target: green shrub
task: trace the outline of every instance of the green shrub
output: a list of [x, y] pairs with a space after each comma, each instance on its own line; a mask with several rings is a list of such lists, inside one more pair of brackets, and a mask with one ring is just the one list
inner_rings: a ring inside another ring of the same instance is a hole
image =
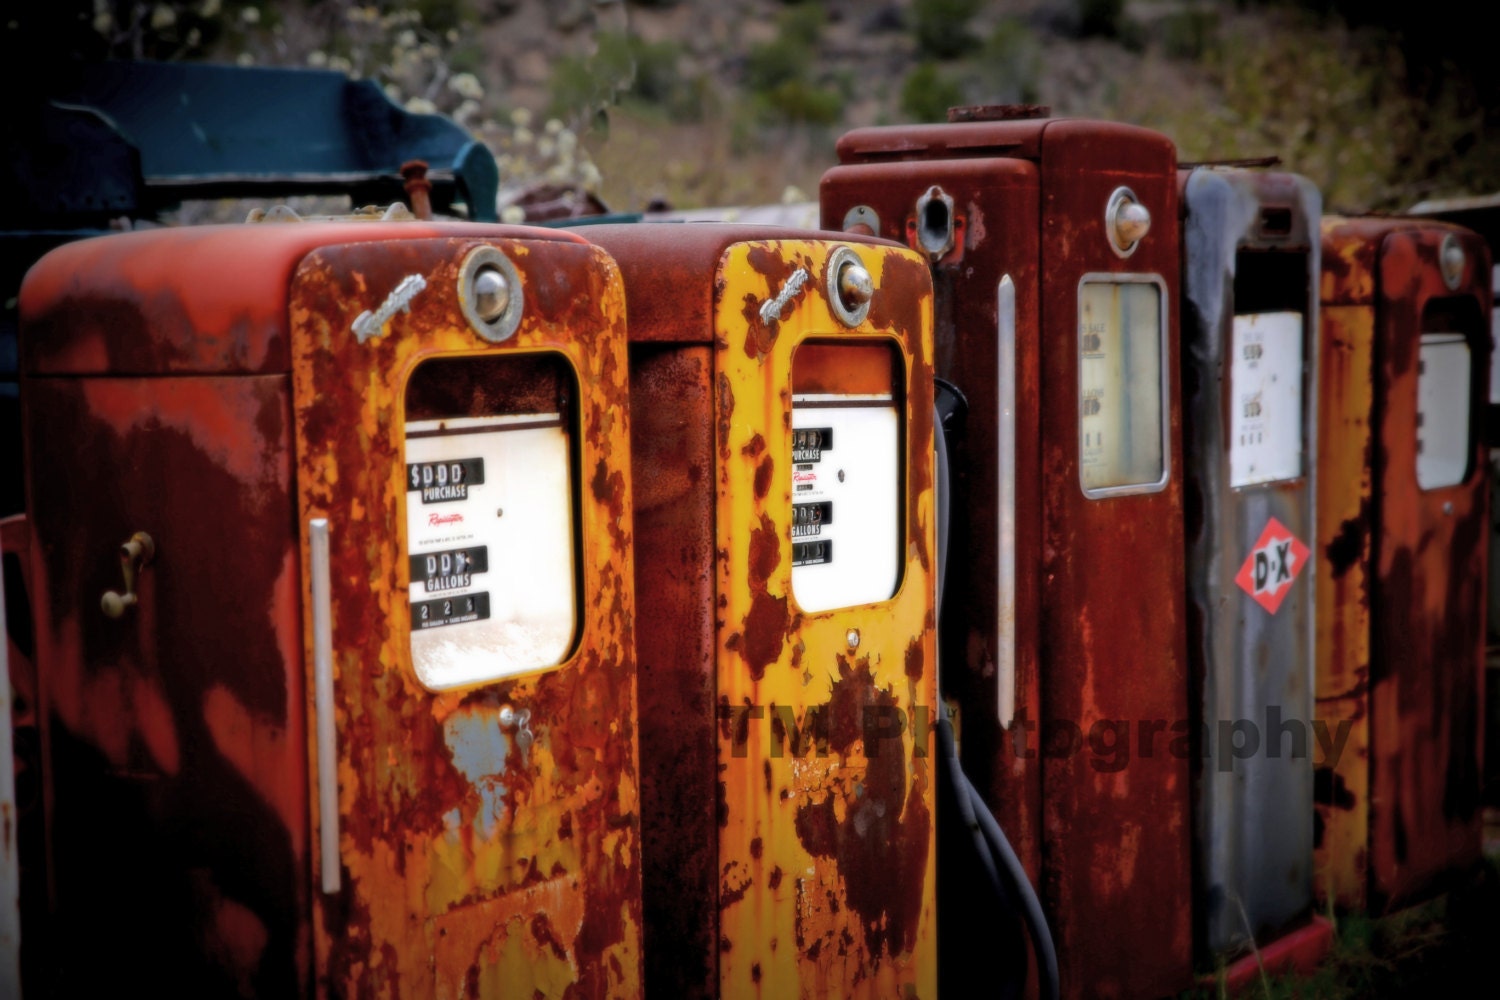
[[953, 59], [980, 48], [980, 40], [970, 29], [969, 22], [982, 6], [982, 0], [915, 0], [912, 8], [915, 32], [919, 51], [925, 56], [936, 59]]
[[802, 80], [790, 80], [759, 96], [770, 121], [819, 125], [835, 124], [843, 117], [844, 98], [837, 90], [816, 86]]
[[1218, 10], [1207, 9], [1201, 2], [1167, 15], [1162, 21], [1159, 29], [1164, 50], [1170, 56], [1176, 58], [1198, 60], [1204, 57], [1215, 42], [1218, 33], [1220, 17]]
[[964, 104], [964, 91], [957, 82], [944, 76], [940, 71], [936, 63], [928, 61], [921, 64], [908, 75], [903, 83], [900, 101], [901, 109], [909, 121], [926, 122], [945, 122], [948, 108]]
[[779, 40], [751, 47], [746, 57], [744, 82], [747, 88], [753, 92], [769, 91], [786, 83], [804, 77], [808, 71], [808, 64], [815, 54], [812, 46]]
[[986, 91], [983, 100], [987, 103], [1036, 103], [1038, 99], [1038, 43], [1031, 31], [1017, 18], [1005, 18], [998, 23], [987, 40], [978, 58], [977, 77]]
[[759, 118], [766, 123], [788, 122], [814, 124], [832, 124], [842, 117], [845, 97], [836, 86], [829, 86], [814, 79], [813, 70], [818, 64], [817, 43], [826, 17], [820, 3], [801, 3], [783, 10], [778, 17], [778, 36], [776, 40], [752, 46], [746, 55], [744, 83]]

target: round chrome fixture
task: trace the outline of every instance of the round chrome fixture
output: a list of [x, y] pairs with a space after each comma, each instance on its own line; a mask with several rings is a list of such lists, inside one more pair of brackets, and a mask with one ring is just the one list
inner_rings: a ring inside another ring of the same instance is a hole
[[1105, 218], [1106, 231], [1111, 247], [1117, 255], [1123, 258], [1131, 255], [1150, 229], [1151, 219], [1149, 210], [1138, 201], [1133, 191], [1126, 187], [1119, 187], [1112, 193], [1107, 204]]
[[859, 256], [849, 247], [838, 247], [831, 255], [827, 270], [826, 293], [834, 312], [845, 325], [855, 327], [863, 323], [868, 315], [874, 292], [874, 284], [870, 273]]
[[459, 299], [463, 313], [478, 334], [484, 339], [493, 343], [500, 343], [510, 338], [519, 326], [523, 311], [523, 290], [518, 271], [510, 259], [493, 246], [475, 248], [464, 260], [459, 276]]
[[1456, 234], [1449, 233], [1443, 241], [1440, 252], [1440, 268], [1446, 287], [1451, 291], [1456, 291], [1462, 280], [1467, 264], [1467, 256]]

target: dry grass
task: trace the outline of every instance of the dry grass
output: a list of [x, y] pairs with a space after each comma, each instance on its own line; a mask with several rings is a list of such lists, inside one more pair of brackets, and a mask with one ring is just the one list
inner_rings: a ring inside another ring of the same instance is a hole
[[[1492, 856], [1468, 881], [1429, 903], [1379, 917], [1357, 914], [1338, 917], [1335, 947], [1326, 962], [1311, 975], [1274, 977], [1239, 994], [1249, 1000], [1364, 1000], [1374, 998], [1465, 996], [1474, 994], [1474, 985], [1489, 980], [1494, 948], [1500, 941], [1500, 861]], [[1218, 1000], [1226, 995], [1221, 987], [1184, 995], [1195, 1000]]]
[[603, 177], [599, 193], [613, 211], [641, 211], [652, 199], [663, 199], [675, 208], [771, 204], [780, 203], [789, 186], [798, 189], [806, 199], [815, 199], [820, 175], [836, 162], [833, 145], [838, 132], [812, 127], [792, 127], [742, 134], [730, 116], [713, 116], [701, 123], [672, 123], [622, 107], [610, 110], [608, 131], [594, 129], [581, 138]]

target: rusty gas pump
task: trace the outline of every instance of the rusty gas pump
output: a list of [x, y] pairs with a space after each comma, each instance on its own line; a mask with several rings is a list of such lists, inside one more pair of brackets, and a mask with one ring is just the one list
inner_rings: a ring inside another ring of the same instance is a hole
[[[967, 425], [950, 446], [954, 476], [953, 554], [941, 627], [944, 694], [958, 706], [961, 759], [1041, 891], [1057, 941], [1064, 996], [1172, 994], [1190, 984], [1192, 960], [1188, 730], [1177, 328], [1180, 244], [1173, 144], [1159, 133], [1119, 124], [1046, 118], [1045, 109], [961, 109], [947, 124], [858, 128], [839, 139], [839, 165], [823, 175], [820, 198], [824, 226], [902, 240], [924, 257], [934, 277], [937, 373], [968, 397]], [[944, 983], [962, 992], [985, 984], [984, 945], [944, 932]], [[942, 927], [963, 927], [963, 912], [943, 910]]]
[[1228, 962], [1224, 975], [1231, 987], [1251, 982], [1266, 965], [1314, 965], [1331, 945], [1332, 925], [1312, 916], [1313, 767], [1320, 747], [1314, 714], [1314, 521], [1320, 194], [1310, 180], [1275, 170], [1202, 166], [1182, 171], [1184, 420], [1190, 663], [1205, 746], [1195, 773], [1195, 933], [1200, 969]]
[[921, 259], [902, 247], [834, 234], [715, 224], [640, 224], [581, 230], [619, 262], [629, 311], [640, 679], [646, 980], [649, 994], [665, 996], [928, 996], [935, 991], [934, 700], [931, 284]]
[[[23, 380], [39, 670], [46, 736], [53, 959], [39, 991], [90, 992], [121, 981], [156, 982], [178, 993], [637, 996], [641, 993], [628, 409], [623, 294], [608, 256], [573, 236], [529, 228], [373, 220], [150, 230], [61, 247], [32, 270], [22, 293]], [[92, 942], [87, 963], [71, 946]]]
[[1320, 896], [1349, 909], [1384, 909], [1437, 891], [1481, 857], [1481, 734], [1487, 564], [1487, 500], [1483, 426], [1490, 367], [1490, 256], [1481, 238], [1463, 227], [1417, 219], [1328, 217], [1322, 228], [1319, 493], [1318, 497], [1317, 708], [1340, 751], [1316, 773], [1316, 889]]

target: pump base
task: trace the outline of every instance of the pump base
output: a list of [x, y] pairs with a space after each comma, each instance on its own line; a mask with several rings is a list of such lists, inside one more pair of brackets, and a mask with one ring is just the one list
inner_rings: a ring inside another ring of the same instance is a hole
[[[1325, 918], [1314, 915], [1309, 923], [1284, 935], [1260, 950], [1258, 959], [1256, 954], [1247, 955], [1226, 967], [1222, 972], [1222, 984], [1228, 995], [1234, 995], [1259, 982], [1262, 968], [1268, 977], [1292, 973], [1309, 974], [1319, 966], [1331, 950], [1335, 927]], [[1215, 988], [1221, 983], [1220, 974], [1199, 976], [1198, 983], [1200, 987]]]

